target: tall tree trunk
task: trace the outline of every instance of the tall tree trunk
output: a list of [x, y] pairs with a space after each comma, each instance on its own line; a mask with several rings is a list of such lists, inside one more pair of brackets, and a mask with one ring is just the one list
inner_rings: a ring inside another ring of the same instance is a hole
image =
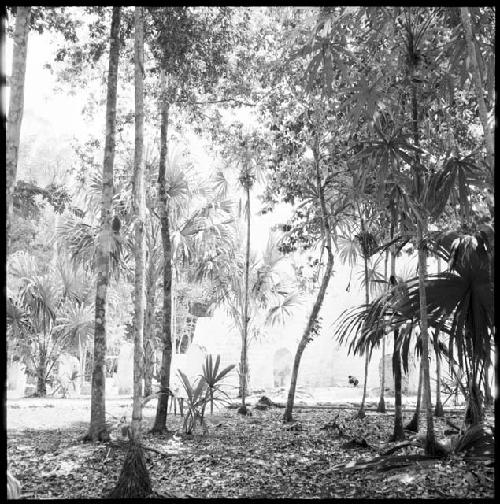
[[[429, 341], [428, 326], [427, 301], [425, 285], [427, 274], [427, 246], [424, 241], [427, 237], [427, 210], [420, 204], [420, 215], [416, 216], [417, 239], [418, 251], [418, 268], [420, 312], [420, 334], [422, 341], [423, 383], [425, 408], [426, 410], [427, 429], [426, 444], [425, 448], [426, 454], [433, 456], [436, 452], [436, 444], [431, 399], [431, 389], [429, 367]], [[412, 120], [414, 145], [419, 148], [418, 112], [417, 89], [417, 84], [412, 80], [411, 86], [412, 96]], [[420, 203], [423, 199], [422, 196], [423, 192], [424, 176], [420, 167], [418, 157], [413, 170], [416, 193]], [[414, 61], [414, 55], [417, 49], [414, 45], [413, 37], [410, 38], [409, 45], [410, 62]], [[413, 67], [410, 67], [411, 72], [413, 75]]]
[[97, 283], [96, 292], [95, 307], [94, 350], [91, 395], [91, 420], [89, 431], [84, 439], [88, 441], [105, 441], [110, 438], [106, 426], [105, 389], [106, 381], [106, 301], [110, 270], [109, 260], [110, 252], [110, 240], [112, 235], [111, 220], [113, 189], [113, 169], [115, 149], [116, 113], [118, 68], [120, 44], [119, 33], [121, 12], [119, 7], [113, 7], [111, 28], [106, 110], [106, 136], [102, 180], [101, 230], [96, 255]]
[[249, 276], [250, 254], [250, 226], [251, 222], [250, 209], [250, 185], [249, 180], [246, 180], [245, 190], [246, 192], [246, 222], [247, 228], [246, 239], [245, 262], [244, 285], [244, 302], [243, 309], [242, 332], [242, 345], [240, 363], [240, 391], [242, 402], [240, 409], [241, 413], [246, 414], [246, 398], [247, 390], [248, 360], [247, 354], [248, 346], [248, 314], [249, 292]]
[[[370, 356], [370, 350], [367, 345], [365, 349], [366, 354], [365, 355], [364, 378], [364, 382], [362, 399], [359, 411], [357, 413], [356, 418], [365, 418], [365, 405], [367, 385], [367, 379]], [[368, 307], [370, 301], [369, 290], [369, 283], [368, 260], [368, 250], [367, 252], [364, 242], [362, 245], [363, 250], [364, 270], [365, 294], [365, 303]], [[364, 220], [361, 215], [361, 227], [364, 241], [365, 237], [365, 231]]]
[[[395, 403], [394, 428], [391, 440], [398, 441], [405, 439], [403, 427], [402, 389], [402, 368], [399, 341], [399, 330], [394, 328], [393, 335], [393, 348], [392, 365], [394, 381]], [[392, 286], [396, 285], [396, 253], [394, 244], [391, 248], [391, 271], [390, 282]], [[395, 204], [393, 204], [391, 211], [391, 221], [390, 230], [391, 240], [394, 239], [395, 229], [397, 225], [398, 216]]]
[[424, 238], [427, 234], [427, 218], [424, 214], [421, 221], [417, 219], [417, 231], [419, 278], [420, 314], [420, 333], [422, 340], [423, 381], [424, 399], [427, 423], [426, 449], [426, 454], [433, 456], [436, 451], [436, 445], [431, 398], [431, 390], [429, 366], [429, 338], [428, 329], [427, 302], [425, 284], [425, 280], [427, 276], [427, 252]]
[[[386, 412], [385, 400], [384, 396], [385, 390], [385, 364], [386, 342], [386, 337], [385, 331], [382, 340], [382, 357], [381, 364], [382, 362], [380, 393], [379, 403], [377, 407], [377, 412], [382, 413]], [[387, 249], [385, 253], [384, 268], [384, 278], [387, 285], [388, 282], [388, 264], [389, 252]]]
[[[146, 290], [146, 302], [144, 322], [144, 397], [149, 397], [152, 393], [152, 386], [154, 370], [154, 347], [152, 330], [153, 328], [153, 318], [155, 306], [156, 288], [156, 278], [151, 278], [151, 275], [148, 271]], [[151, 263], [149, 269], [151, 269]]]
[[152, 432], [161, 432], [166, 428], [166, 424], [170, 386], [170, 373], [172, 357], [172, 251], [169, 227], [169, 208], [168, 204], [165, 172], [168, 153], [168, 146], [167, 137], [169, 117], [169, 103], [167, 98], [165, 70], [161, 69], [161, 87], [160, 110], [161, 119], [160, 136], [160, 163], [158, 180], [161, 232], [164, 256], [163, 283], [164, 294], [163, 299], [163, 343], [162, 360], [160, 374], [160, 395], [158, 400], [155, 420]]
[[[439, 332], [436, 328], [433, 335], [433, 341], [436, 359], [436, 401], [434, 413], [435, 417], [444, 417], [444, 412], [443, 405], [441, 399], [441, 359], [439, 347]], [[437, 258], [438, 274], [441, 273], [441, 261], [439, 257]]]
[[13, 196], [17, 175], [17, 167], [21, 125], [22, 121], [24, 105], [24, 87], [28, 44], [28, 40], [30, 16], [30, 6], [26, 7], [17, 7], [15, 28], [14, 30], [13, 51], [12, 70], [10, 78], [10, 89], [9, 106], [6, 133], [6, 172], [7, 194], [7, 253], [9, 249], [11, 230], [11, 224], [13, 212]]
[[293, 421], [292, 414], [296, 387], [301, 357], [305, 348], [316, 332], [319, 328], [317, 318], [324, 299], [332, 272], [334, 259], [332, 251], [332, 245], [329, 221], [325, 201], [320, 169], [320, 159], [319, 140], [316, 134], [314, 141], [313, 152], [316, 176], [316, 186], [319, 196], [321, 211], [322, 233], [326, 241], [327, 257], [327, 263], [323, 278], [314, 304], [305, 329], [298, 346], [295, 356], [292, 370], [290, 388], [288, 394], [287, 403], [283, 418], [284, 423]]
[[415, 432], [419, 432], [419, 425], [421, 405], [421, 397], [423, 378], [423, 370], [422, 361], [421, 359], [419, 369], [419, 379], [417, 393], [417, 399], [416, 408], [412, 419], [406, 427], [406, 429]]
[[134, 305], [134, 372], [132, 422], [129, 431], [130, 444], [118, 482], [111, 495], [114, 498], [140, 498], [149, 496], [152, 490], [150, 478], [145, 463], [143, 449], [140, 443], [141, 439], [142, 404], [143, 338], [145, 302], [145, 239], [144, 228], [146, 213], [146, 203], [144, 181], [143, 137], [144, 114], [143, 93], [143, 54], [144, 50], [143, 33], [143, 7], [135, 6], [135, 147], [133, 201], [135, 220], [135, 254]]
[[488, 117], [486, 105], [484, 99], [484, 91], [478, 64], [477, 59], [475, 43], [474, 44], [469, 7], [460, 7], [461, 18], [464, 30], [467, 46], [469, 59], [472, 67], [472, 75], [476, 92], [476, 98], [479, 108], [480, 119], [482, 124], [484, 139], [489, 167], [494, 175], [494, 142], [493, 133], [488, 122]]
[[144, 350], [143, 346], [144, 334], [145, 292], [145, 233], [144, 229], [146, 216], [146, 202], [145, 198], [143, 146], [144, 112], [143, 79], [144, 81], [143, 68], [144, 39], [143, 30], [143, 7], [135, 7], [135, 140], [133, 201], [135, 218], [135, 248], [134, 252], [135, 260], [134, 307], [135, 314], [134, 321], [134, 381], [133, 392], [132, 433], [135, 440], [140, 441], [140, 423], [142, 419], [142, 407], [141, 403], [142, 391], [143, 367]]

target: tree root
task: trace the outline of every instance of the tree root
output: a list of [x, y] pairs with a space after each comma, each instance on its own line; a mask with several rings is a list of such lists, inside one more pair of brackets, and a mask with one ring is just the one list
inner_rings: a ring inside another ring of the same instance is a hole
[[78, 442], [101, 442], [105, 443], [110, 441], [110, 435], [106, 428], [96, 429], [91, 427], [87, 433], [78, 438]]
[[381, 456], [387, 456], [397, 451], [402, 448], [409, 446], [413, 446], [420, 447], [420, 445], [416, 444], [412, 441], [408, 441], [399, 444], [381, 453]]
[[159, 427], [157, 426], [153, 426], [149, 431], [150, 434], [157, 434], [159, 435], [170, 432], [166, 426]]
[[152, 487], [148, 471], [145, 463], [143, 447], [137, 441], [129, 440], [129, 448], [127, 452], [122, 470], [115, 488], [109, 493], [109, 498], [143, 498], [149, 496], [152, 492]]
[[444, 417], [444, 411], [443, 406], [441, 402], [437, 402], [435, 406], [434, 415], [436, 417]]
[[418, 432], [419, 430], [419, 420], [418, 416], [414, 414], [411, 421], [406, 425], [404, 429], [407, 430], [414, 432]]
[[345, 470], [355, 471], [356, 470], [375, 470], [381, 472], [393, 469], [403, 468], [413, 464], [413, 463], [426, 464], [434, 464], [437, 458], [424, 455], [414, 454], [415, 455], [397, 456], [380, 456], [366, 462], [350, 467], [345, 467]]
[[386, 413], [386, 409], [385, 402], [383, 398], [380, 398], [380, 400], [376, 410], [376, 412], [381, 413]]

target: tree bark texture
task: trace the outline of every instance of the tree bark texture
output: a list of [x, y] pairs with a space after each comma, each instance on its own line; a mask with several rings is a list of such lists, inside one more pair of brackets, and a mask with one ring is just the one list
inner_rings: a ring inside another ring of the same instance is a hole
[[154, 370], [155, 356], [154, 348], [153, 327], [156, 291], [156, 278], [152, 278], [150, 274], [151, 269], [155, 267], [149, 263], [146, 285], [146, 300], [144, 322], [144, 396], [147, 397], [152, 394], [152, 387]]
[[169, 117], [169, 104], [166, 93], [165, 71], [161, 70], [161, 84], [160, 111], [161, 119], [160, 142], [160, 161], [158, 181], [161, 230], [161, 234], [164, 254], [163, 287], [164, 291], [163, 302], [163, 343], [162, 360], [160, 374], [160, 395], [158, 399], [156, 416], [152, 432], [162, 432], [166, 427], [169, 396], [170, 374], [172, 355], [172, 250], [169, 227], [169, 210], [166, 183], [166, 165], [168, 153], [168, 146], [167, 137]]
[[444, 417], [444, 412], [443, 405], [441, 399], [441, 361], [439, 347], [438, 343], [439, 341], [439, 331], [435, 330], [433, 335], [436, 360], [436, 401], [435, 405], [434, 414], [437, 417]]
[[[360, 408], [357, 414], [357, 418], [365, 418], [365, 405], [367, 385], [367, 379], [370, 356], [369, 350], [368, 346], [365, 350], [364, 380], [363, 393]], [[368, 259], [367, 250], [364, 250], [363, 258], [364, 262], [364, 270], [365, 292], [365, 304], [368, 306], [370, 302], [369, 289], [369, 280], [368, 263]], [[364, 220], [361, 215], [361, 227], [362, 231], [363, 239], [365, 238], [365, 229]], [[362, 249], [365, 249], [364, 244]]]
[[[377, 412], [381, 413], [385, 413], [386, 409], [384, 396], [385, 392], [385, 364], [386, 342], [386, 337], [385, 332], [382, 341], [382, 362], [381, 383], [380, 388], [381, 386], [379, 402], [377, 409]], [[388, 264], [389, 252], [387, 249], [385, 253], [384, 268], [384, 278], [387, 284], [388, 282]]]
[[327, 263], [318, 293], [305, 329], [298, 346], [294, 359], [291, 377], [291, 381], [287, 399], [287, 403], [282, 421], [289, 422], [293, 421], [292, 413], [300, 363], [303, 352], [308, 343], [313, 337], [313, 330], [317, 330], [318, 326], [318, 315], [322, 305], [332, 272], [334, 259], [332, 251], [332, 246], [330, 228], [326, 207], [320, 169], [320, 161], [319, 140], [317, 135], [314, 140], [313, 153], [315, 165], [316, 179], [316, 185], [318, 192], [320, 202], [322, 221], [322, 232], [326, 241], [327, 257]]
[[429, 364], [429, 340], [427, 310], [427, 302], [425, 286], [425, 279], [427, 275], [427, 257], [426, 246], [423, 240], [427, 233], [427, 219], [425, 215], [421, 221], [417, 221], [418, 262], [419, 270], [420, 317], [420, 333], [422, 340], [422, 355], [423, 377], [424, 401], [426, 413], [427, 426], [426, 447], [426, 454], [431, 455], [435, 454], [436, 445], [431, 398], [431, 390]]
[[485, 145], [487, 154], [488, 165], [494, 176], [494, 142], [493, 133], [488, 123], [488, 117], [486, 105], [484, 99], [484, 91], [478, 64], [477, 59], [476, 49], [471, 26], [470, 12], [468, 7], [460, 7], [461, 18], [464, 30], [470, 62], [472, 66], [472, 75], [476, 91], [476, 98], [479, 108], [479, 112], [482, 125]]
[[485, 399], [485, 405], [488, 406], [492, 405], [494, 401], [489, 381], [489, 368], [490, 364], [489, 362], [485, 364], [484, 373], [484, 387], [485, 393], [484, 391]]
[[399, 329], [394, 329], [394, 346], [392, 362], [394, 378], [395, 398], [395, 412], [394, 429], [392, 439], [394, 441], [400, 441], [404, 439], [403, 421], [402, 392], [402, 379], [401, 356], [398, 342], [399, 336]]
[[129, 445], [122, 470], [116, 485], [112, 492], [107, 497], [112, 499], [135, 498], [144, 498], [149, 497], [152, 492], [152, 487], [150, 477], [146, 466], [143, 447], [133, 439], [129, 441]]
[[[420, 314], [420, 335], [422, 343], [423, 386], [427, 425], [427, 431], [425, 447], [426, 454], [433, 456], [436, 451], [436, 446], [431, 399], [431, 389], [429, 367], [429, 344], [427, 300], [425, 284], [427, 275], [427, 246], [424, 240], [427, 238], [427, 211], [421, 204], [419, 215], [415, 216], [416, 220], [418, 255], [418, 267]], [[412, 81], [411, 85], [412, 101], [412, 121], [414, 145], [419, 148], [418, 105], [417, 96], [418, 92], [416, 83]], [[413, 168], [413, 174], [417, 198], [421, 203], [424, 186], [424, 174], [417, 155], [417, 159]], [[409, 60], [413, 62], [415, 51], [413, 35], [411, 36], [408, 47], [410, 56]], [[410, 73], [413, 74], [413, 64], [411, 62]]]
[[385, 360], [386, 342], [386, 338], [385, 333], [382, 339], [382, 365], [381, 378], [380, 383], [381, 381], [380, 388], [381, 386], [379, 401], [377, 408], [377, 412], [382, 413], [386, 412], [385, 400], [384, 396], [385, 392]]
[[242, 413], [246, 408], [247, 381], [248, 375], [248, 359], [247, 355], [248, 345], [248, 314], [249, 292], [249, 277], [250, 255], [251, 218], [250, 213], [250, 186], [248, 182], [245, 187], [246, 195], [246, 239], [245, 262], [244, 285], [244, 298], [242, 328], [242, 345], [240, 363], [240, 390], [242, 401]]
[[[402, 391], [402, 368], [399, 341], [399, 329], [393, 330], [393, 347], [392, 366], [394, 379], [395, 401], [394, 428], [392, 438], [395, 441], [402, 441], [405, 437], [403, 427]], [[391, 210], [391, 221], [390, 230], [391, 240], [394, 239], [395, 229], [398, 223], [398, 215], [395, 203], [393, 203]], [[391, 248], [391, 275], [392, 283], [396, 284], [396, 253], [394, 244]]]
[[28, 42], [30, 15], [31, 7], [17, 7], [13, 44], [13, 51], [12, 70], [10, 78], [10, 89], [9, 106], [6, 131], [6, 172], [7, 194], [7, 252], [10, 244], [11, 223], [13, 212], [13, 195], [17, 177], [17, 167], [21, 128], [24, 105], [24, 89]]
[[45, 345], [40, 345], [39, 350], [39, 363], [37, 373], [37, 390], [36, 395], [39, 397], [46, 397], [46, 389], [47, 367], [47, 351]]
[[115, 150], [116, 118], [117, 86], [120, 43], [119, 34], [121, 12], [119, 7], [113, 7], [110, 40], [109, 67], [107, 89], [106, 114], [106, 134], [102, 181], [101, 230], [96, 256], [97, 282], [95, 304], [94, 353], [91, 392], [91, 421], [86, 440], [105, 440], [109, 438], [106, 427], [105, 388], [106, 380], [106, 301], [110, 270], [109, 259], [110, 255], [111, 227], [113, 188], [113, 169]]
[[133, 437], [136, 441], [140, 441], [140, 426], [142, 418], [142, 407], [141, 403], [142, 389], [144, 347], [143, 349], [144, 327], [145, 297], [145, 235], [144, 230], [146, 215], [146, 203], [144, 181], [143, 139], [144, 121], [143, 63], [144, 55], [143, 8], [136, 6], [135, 11], [135, 142], [134, 165], [134, 185], [133, 198], [135, 221], [135, 264], [134, 303], [135, 314], [134, 321], [134, 376], [132, 421], [131, 425]]

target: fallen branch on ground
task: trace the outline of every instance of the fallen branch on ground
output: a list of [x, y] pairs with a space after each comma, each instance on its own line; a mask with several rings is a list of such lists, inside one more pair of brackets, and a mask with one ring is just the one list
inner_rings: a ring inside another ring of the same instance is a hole
[[391, 454], [397, 451], [402, 448], [410, 446], [419, 447], [421, 447], [421, 445], [413, 442], [414, 441], [408, 441], [399, 444], [381, 453], [381, 456], [386, 456]]

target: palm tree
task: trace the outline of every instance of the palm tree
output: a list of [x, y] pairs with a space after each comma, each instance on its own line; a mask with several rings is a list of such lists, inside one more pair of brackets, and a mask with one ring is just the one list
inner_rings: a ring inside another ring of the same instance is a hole
[[[339, 253], [340, 257], [343, 262], [349, 262], [351, 268], [351, 272], [357, 258], [358, 254], [363, 258], [363, 271], [361, 277], [365, 292], [365, 305], [369, 305], [370, 299], [370, 288], [372, 284], [373, 277], [377, 274], [375, 267], [370, 271], [369, 262], [377, 247], [377, 243], [374, 235], [366, 227], [365, 217], [361, 209], [361, 205], [357, 203], [357, 207], [360, 220], [360, 232], [354, 236], [354, 240], [343, 237], [339, 245]], [[365, 351], [365, 357], [364, 380], [362, 401], [356, 417], [361, 418], [365, 418], [365, 405], [368, 369], [370, 353]]]
[[[466, 422], [475, 425], [481, 421], [483, 414], [480, 388], [484, 378], [484, 368], [489, 364], [492, 345], [494, 311], [493, 302], [493, 286], [491, 274], [491, 240], [483, 230], [473, 235], [463, 235], [455, 239], [449, 253], [450, 263], [450, 270], [441, 274], [431, 275], [426, 287], [428, 309], [431, 323], [438, 329], [448, 334], [449, 340], [448, 346], [450, 359], [454, 359], [456, 350], [458, 364], [466, 372], [468, 387], [468, 403], [466, 415]], [[410, 283], [408, 289], [408, 300], [404, 307], [408, 316], [415, 316], [415, 304], [419, 298], [414, 285]]]
[[[191, 162], [185, 157], [183, 149], [174, 147], [165, 152], [166, 161], [164, 170], [160, 173], [165, 182], [168, 213], [168, 236], [166, 236], [165, 223], [161, 224], [161, 233], [163, 245], [167, 245], [168, 255], [171, 259], [167, 261], [165, 256], [159, 258], [158, 271], [163, 271], [163, 312], [165, 325], [165, 302], [169, 305], [169, 335], [165, 336], [170, 342], [164, 341], [162, 360], [162, 368], [160, 372], [160, 398], [158, 402], [154, 431], [159, 431], [164, 428], [167, 412], [164, 408], [169, 403], [163, 391], [168, 389], [170, 378], [166, 366], [170, 369], [172, 350], [172, 299], [174, 281], [179, 281], [183, 278], [194, 281], [196, 276], [196, 264], [204, 261], [208, 251], [214, 252], [228, 242], [228, 228], [233, 220], [230, 215], [231, 205], [219, 194], [213, 191], [213, 180], [202, 180], [195, 171]], [[160, 215], [160, 222], [167, 217]], [[167, 294], [165, 285], [169, 286]]]
[[[491, 238], [485, 230], [472, 235], [459, 235], [452, 233], [443, 237], [437, 250], [441, 255], [442, 259], [450, 261], [450, 270], [426, 277], [426, 300], [430, 326], [447, 335], [449, 339], [446, 355], [450, 362], [456, 362], [465, 372], [467, 378], [468, 400], [466, 415], [466, 422], [474, 425], [480, 422], [483, 414], [480, 390], [484, 377], [484, 368], [489, 362], [492, 343], [494, 313], [493, 300], [493, 284], [491, 274]], [[361, 307], [345, 313], [338, 330], [340, 334], [350, 335], [353, 330], [362, 326], [361, 336], [353, 344], [353, 348], [361, 350], [370, 338], [374, 344], [380, 339], [383, 326], [388, 324], [401, 330], [415, 324], [418, 319], [421, 301], [418, 276], [400, 284], [387, 295], [383, 295], [373, 301], [369, 307]], [[407, 335], [399, 337], [400, 343], [409, 346], [409, 329]], [[407, 349], [402, 355], [407, 355]]]
[[[251, 340], [251, 335], [255, 335], [259, 330], [259, 325], [271, 326], [284, 324], [291, 315], [295, 307], [301, 302], [298, 294], [291, 280], [283, 277], [283, 273], [278, 270], [283, 257], [279, 251], [279, 241], [276, 235], [270, 234], [266, 247], [262, 255], [258, 257], [254, 254], [250, 255], [248, 271], [248, 297], [245, 284], [241, 282], [241, 278], [244, 274], [245, 268], [246, 244], [244, 251], [237, 249], [238, 239], [234, 236], [233, 248], [221, 248], [216, 254], [206, 255], [206, 262], [200, 262], [196, 269], [197, 280], [205, 279], [209, 281], [213, 288], [212, 306], [225, 306], [229, 315], [233, 320], [241, 336], [243, 346], [245, 303], [247, 303], [246, 318], [247, 351]], [[242, 395], [242, 402], [241, 413], [244, 414], [245, 399]], [[247, 375], [244, 390], [246, 395], [249, 381]], [[248, 365], [246, 370], [248, 375]]]
[[86, 359], [89, 346], [92, 342], [94, 326], [93, 322], [94, 312], [93, 304], [85, 304], [69, 303], [64, 310], [64, 315], [58, 318], [57, 329], [64, 334], [68, 334], [70, 338], [70, 345], [77, 348], [80, 366], [80, 390], [82, 390], [85, 382]]
[[37, 381], [37, 395], [45, 397], [47, 379], [51, 374], [61, 352], [74, 346], [75, 336], [88, 331], [90, 310], [89, 303], [89, 290], [83, 279], [81, 272], [68, 270], [68, 261], [62, 258], [55, 261], [41, 274], [35, 260], [28, 260], [27, 254], [18, 254], [9, 261], [10, 282], [7, 317], [11, 335], [18, 340], [24, 353], [36, 371]]
[[249, 152], [251, 146], [248, 145], [248, 141], [243, 140], [244, 155], [244, 159], [240, 173], [239, 181], [245, 192], [246, 200], [245, 208], [246, 224], [246, 238], [244, 272], [244, 294], [242, 320], [242, 343], [239, 374], [240, 380], [240, 395], [242, 399], [242, 403], [239, 412], [244, 415], [247, 413], [246, 406], [247, 380], [248, 370], [248, 361], [247, 357], [248, 343], [249, 302], [249, 284], [250, 252], [251, 246], [250, 241], [251, 231], [250, 227], [251, 223], [250, 191], [255, 181], [255, 174], [252, 168]]
[[139, 498], [148, 496], [151, 492], [151, 482], [144, 458], [144, 453], [141, 445], [142, 395], [143, 361], [143, 341], [145, 298], [145, 242], [144, 227], [146, 215], [146, 196], [144, 180], [143, 135], [144, 122], [143, 69], [144, 37], [144, 27], [143, 8], [135, 6], [135, 145], [134, 168], [134, 194], [135, 236], [134, 322], [134, 365], [133, 372], [134, 376], [132, 418], [131, 426], [129, 430], [129, 447], [119, 479], [110, 496], [114, 498]]
[[[359, 210], [361, 221], [361, 232], [356, 237], [360, 244], [361, 254], [363, 258], [364, 268], [364, 272], [365, 304], [368, 305], [370, 301], [370, 280], [368, 263], [369, 259], [375, 252], [377, 245], [376, 240], [373, 234], [365, 228], [365, 221]], [[360, 408], [357, 414], [357, 418], [364, 418], [365, 416], [364, 405], [365, 407], [367, 381], [369, 360], [370, 356], [369, 352], [365, 352], [364, 384], [363, 389], [363, 394]]]
[[[381, 377], [380, 394], [379, 403], [377, 407], [377, 412], [381, 413], [385, 413], [386, 411], [384, 395], [385, 393], [385, 369], [386, 337], [385, 330], [382, 339], [382, 355], [381, 364], [382, 368], [381, 373]], [[385, 285], [389, 285], [388, 278], [388, 265], [389, 251], [387, 250], [385, 251], [384, 272], [384, 279]]]

